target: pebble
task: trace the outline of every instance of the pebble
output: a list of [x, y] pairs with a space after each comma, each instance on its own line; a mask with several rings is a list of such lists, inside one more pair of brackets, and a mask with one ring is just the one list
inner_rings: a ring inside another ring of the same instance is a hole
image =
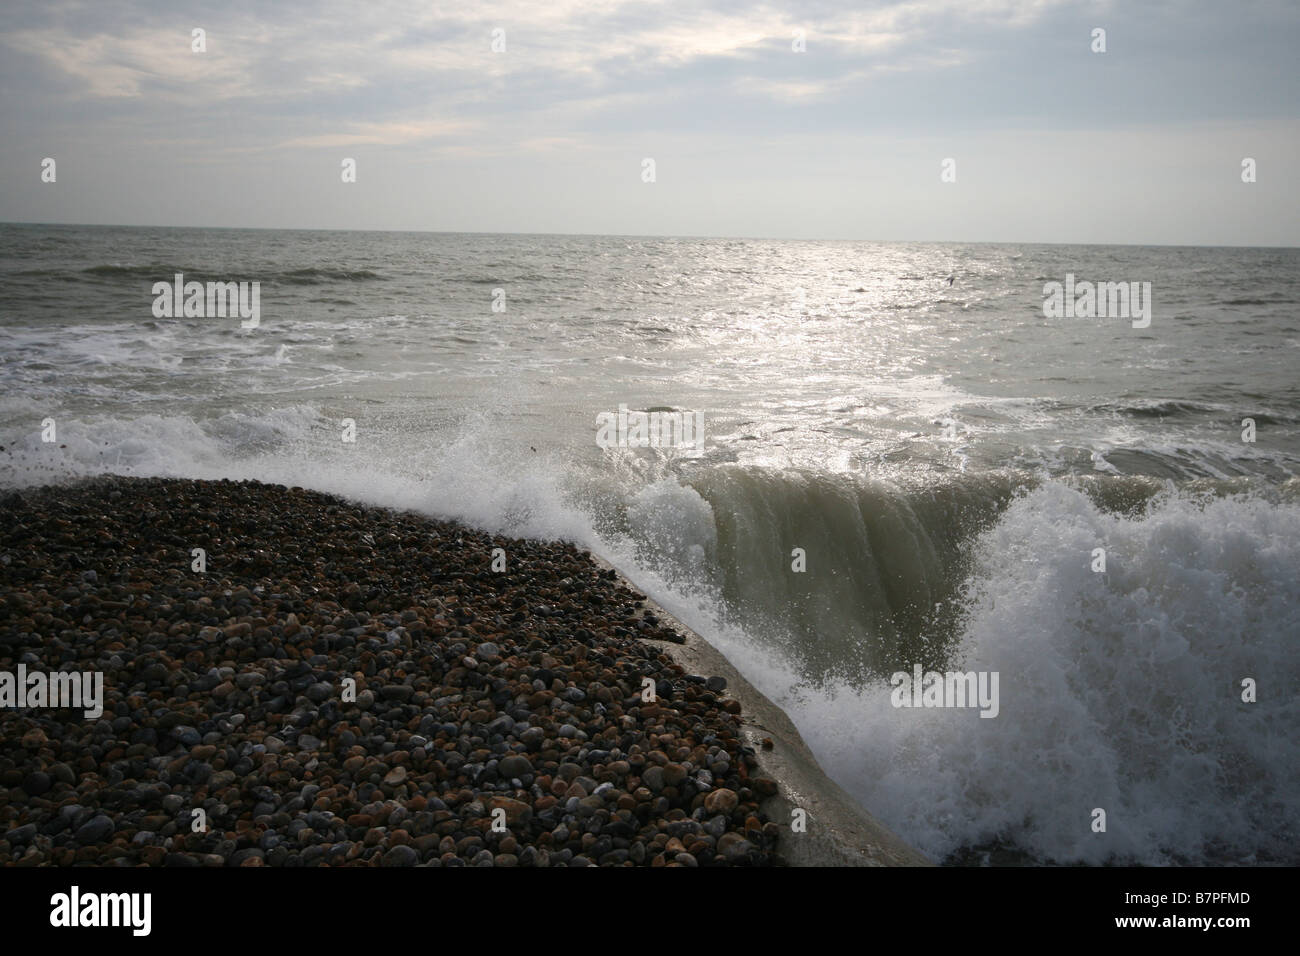
[[642, 780], [646, 787], [648, 787], [652, 793], [660, 793], [663, 789], [665, 785], [665, 772], [663, 768], [657, 766], [646, 769], [642, 776]]
[[508, 779], [513, 778], [520, 778], [533, 773], [533, 766], [526, 756], [513, 754], [504, 758], [499, 762], [498, 769], [501, 776]]
[[113, 822], [108, 816], [101, 814], [92, 818], [77, 829], [74, 836], [77, 842], [84, 845], [100, 843], [110, 838], [116, 829]]
[[418, 852], [412, 847], [405, 845], [397, 845], [386, 851], [382, 858], [382, 865], [386, 867], [405, 867], [414, 866], [418, 863], [420, 858]]
[[37, 828], [34, 823], [30, 823], [5, 832], [4, 836], [4, 840], [12, 845], [24, 845], [32, 840], [35, 836], [37, 832]]
[[711, 792], [705, 797], [704, 806], [707, 812], [711, 814], [728, 814], [735, 809], [739, 802], [737, 793], [727, 788], [719, 788]]

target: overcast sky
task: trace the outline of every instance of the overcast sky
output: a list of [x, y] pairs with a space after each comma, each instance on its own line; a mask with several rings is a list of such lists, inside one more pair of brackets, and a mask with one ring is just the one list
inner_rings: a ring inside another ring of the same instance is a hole
[[[0, 220], [171, 225], [995, 241], [1300, 245], [1300, 4], [1292, 0], [1101, 1], [1091, 0], [804, 0], [788, 3], [730, 3], [723, 0], [521, 0], [517, 2], [44, 2], [0, 8]], [[356, 183], [342, 183], [343, 159], [356, 159]], [[1257, 182], [1242, 182], [1242, 160], [1255, 159]], [[56, 182], [41, 182], [44, 158], [56, 160]], [[206, 30], [206, 52], [191, 51], [194, 28]], [[940, 180], [947, 158], [955, 160], [956, 182]], [[1106, 52], [1092, 52], [1097, 27], [1105, 29]], [[646, 158], [654, 159], [655, 182], [642, 181]], [[504, 52], [493, 51], [493, 30], [504, 31]]]

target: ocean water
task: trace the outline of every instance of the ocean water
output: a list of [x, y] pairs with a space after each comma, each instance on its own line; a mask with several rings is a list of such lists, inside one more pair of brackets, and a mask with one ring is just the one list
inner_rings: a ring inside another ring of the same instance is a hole
[[[1172, 864], [1300, 861], [1300, 250], [953, 244], [219, 230], [1, 225], [0, 246], [0, 485], [11, 488], [100, 473], [246, 478], [302, 485], [517, 535], [568, 538], [601, 554], [721, 651], [790, 715], [828, 773], [883, 821], [937, 861]], [[889, 676], [913, 668], [998, 672], [1000, 710], [893, 707]], [[153, 286], [179, 273], [188, 281], [260, 282], [260, 323], [253, 329], [230, 317], [155, 318]], [[598, 446], [596, 416], [619, 408], [702, 412], [705, 435], [699, 449]], [[1151, 283], [1152, 319], [1044, 317], [1044, 284], [1066, 280]], [[1242, 702], [1242, 679], [1257, 681], [1257, 701]], [[1107, 832], [1092, 832], [1093, 809], [1106, 810]], [[1106, 549], [1106, 572], [1091, 569], [1095, 548]]]

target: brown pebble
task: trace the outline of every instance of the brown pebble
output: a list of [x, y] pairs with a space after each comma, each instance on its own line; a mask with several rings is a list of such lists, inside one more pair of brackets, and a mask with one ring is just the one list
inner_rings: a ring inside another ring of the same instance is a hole
[[729, 814], [739, 804], [738, 795], [730, 789], [720, 788], [707, 794], [705, 798], [705, 809], [711, 814]]

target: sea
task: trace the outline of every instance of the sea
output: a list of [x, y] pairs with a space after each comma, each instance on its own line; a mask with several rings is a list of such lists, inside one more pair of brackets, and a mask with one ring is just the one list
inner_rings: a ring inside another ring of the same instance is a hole
[[[308, 487], [516, 536], [569, 540], [598, 553], [718, 650], [792, 718], [825, 771], [872, 814], [935, 861], [954, 864], [1298, 864], [1300, 847], [1300, 249], [1271, 249], [252, 230], [0, 224], [0, 487], [12, 489], [101, 474], [247, 479]], [[998, 708], [899, 706], [899, 678], [922, 672], [997, 674]], [[258, 292], [256, 316], [211, 307], [203, 294], [175, 309], [186, 283], [242, 283]], [[699, 421], [699, 434], [637, 430], [652, 421]]]

